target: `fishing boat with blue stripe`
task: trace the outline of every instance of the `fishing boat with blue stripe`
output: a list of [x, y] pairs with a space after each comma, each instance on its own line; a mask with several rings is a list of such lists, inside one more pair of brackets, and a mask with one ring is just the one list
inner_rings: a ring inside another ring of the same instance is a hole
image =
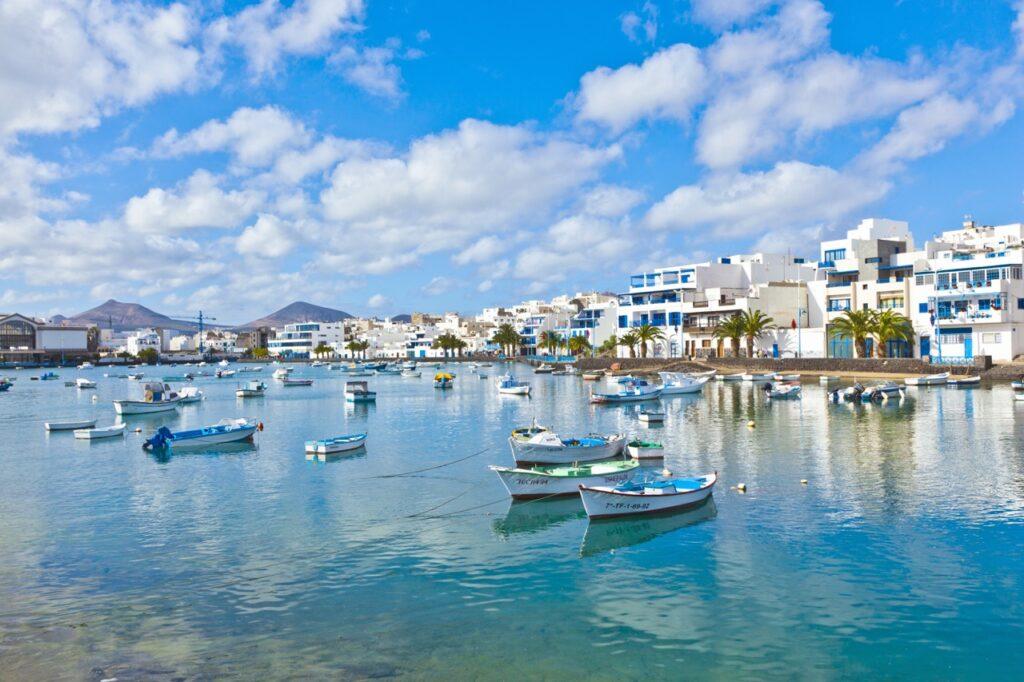
[[616, 393], [600, 393], [592, 392], [591, 403], [620, 403], [635, 402], [658, 399], [661, 395], [663, 390], [661, 386], [654, 386], [642, 379], [634, 379], [627, 383], [622, 385]]
[[334, 454], [356, 450], [364, 445], [367, 438], [367, 434], [362, 433], [358, 434], [348, 434], [324, 439], [305, 441], [305, 452], [308, 454]]
[[176, 449], [204, 447], [220, 444], [252, 440], [256, 431], [262, 430], [262, 423], [243, 418], [222, 420], [215, 425], [192, 430], [173, 432], [165, 426], [157, 430], [156, 434], [144, 443], [143, 448], [149, 450], [172, 448]]
[[578, 437], [561, 437], [546, 428], [534, 424], [529, 427], [514, 429], [509, 439], [513, 457], [518, 465], [568, 464], [598, 461], [618, 457], [625, 447], [626, 437], [620, 433], [606, 436], [592, 434]]
[[579, 486], [581, 498], [588, 517], [595, 519], [639, 515], [682, 510], [703, 503], [711, 494], [717, 479], [717, 472], [693, 478], [665, 478], [653, 480], [631, 480], [616, 486]]
[[539, 466], [531, 468], [512, 468], [493, 465], [489, 468], [497, 474], [513, 499], [531, 499], [564, 495], [571, 496], [579, 495], [579, 485], [599, 486], [604, 485], [617, 485], [628, 480], [639, 467], [639, 462], [628, 460], [614, 460], [602, 462], [565, 466]]

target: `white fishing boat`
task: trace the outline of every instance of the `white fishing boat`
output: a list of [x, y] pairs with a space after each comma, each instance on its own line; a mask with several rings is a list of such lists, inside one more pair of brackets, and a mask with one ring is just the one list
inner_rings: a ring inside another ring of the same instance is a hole
[[291, 372], [291, 368], [284, 367], [280, 367], [274, 371], [272, 375], [273, 379], [282, 380], [288, 377]]
[[214, 425], [190, 430], [173, 432], [165, 426], [159, 428], [154, 436], [144, 442], [143, 448], [148, 450], [197, 448], [206, 447], [213, 445], [246, 441], [251, 441], [256, 431], [262, 429], [261, 423], [243, 418], [223, 419]]
[[526, 499], [547, 497], [579, 495], [580, 485], [607, 486], [615, 486], [630, 479], [639, 466], [639, 461], [620, 460], [568, 466], [539, 466], [531, 468], [512, 468], [493, 465], [489, 468], [497, 474], [513, 499]]
[[347, 381], [345, 387], [345, 401], [353, 403], [362, 403], [375, 402], [376, 396], [376, 392], [369, 390], [367, 382], [363, 381]]
[[800, 397], [802, 387], [798, 384], [770, 384], [765, 387], [764, 392], [767, 398], [772, 399], [783, 399]]
[[419, 378], [422, 376], [422, 372], [414, 369], [404, 369], [400, 376], [408, 378]]
[[284, 387], [291, 387], [310, 386], [314, 383], [312, 379], [304, 378], [296, 378], [286, 377], [280, 381]]
[[625, 436], [620, 434], [606, 436], [592, 435], [577, 437], [560, 437], [548, 429], [534, 425], [513, 430], [509, 440], [513, 456], [517, 464], [566, 464], [597, 461], [612, 458], [620, 455], [625, 445]]
[[772, 380], [778, 382], [799, 382], [801, 377], [800, 378], [800, 374], [783, 374], [777, 373], [772, 375]]
[[910, 377], [905, 379], [905, 385], [911, 386], [945, 385], [950, 376], [949, 372], [945, 372], [941, 373], [924, 376]]
[[237, 398], [246, 398], [259, 397], [265, 395], [268, 386], [263, 382], [258, 380], [252, 380], [237, 389], [235, 393]]
[[89, 362], [84, 362], [80, 364], [79, 364], [77, 368], [81, 370], [94, 368], [94, 367], [93, 363]]
[[97, 386], [96, 382], [85, 378], [78, 378], [75, 382], [75, 386], [79, 389], [95, 389]]
[[716, 375], [716, 381], [733, 382], [739, 382], [744, 380], [744, 373], [734, 373], [736, 374]]
[[407, 361], [402, 364], [402, 369], [407, 370], [413, 370], [417, 369], [417, 363], [414, 361]]
[[1020, 379], [1011, 381], [1011, 388], [1015, 391], [1019, 391], [1024, 390], [1024, 379]]
[[546, 373], [549, 374], [553, 373], [555, 368], [551, 364], [543, 363], [534, 369], [534, 374], [542, 374]]
[[649, 411], [643, 410], [638, 415], [638, 420], [643, 423], [649, 424], [656, 423], [663, 423], [665, 419], [665, 413], [657, 411]]
[[682, 373], [670, 372], [658, 372], [662, 382], [662, 395], [673, 395], [697, 393], [701, 392], [705, 384], [710, 380], [710, 376], [706, 376], [696, 377]]
[[834, 383], [841, 381], [841, 377], [833, 375], [823, 375], [819, 377], [819, 384], [824, 385], [830, 385]]
[[221, 361], [216, 364], [221, 367], [228, 367], [230, 363], [226, 359], [222, 359]]
[[530, 395], [531, 385], [527, 382], [517, 380], [510, 372], [497, 381], [497, 389], [499, 394], [518, 395]]
[[91, 429], [95, 427], [97, 419], [88, 419], [90, 420], [57, 421], [45, 422], [44, 427], [46, 431], [64, 431], [84, 429]]
[[664, 448], [663, 444], [651, 441], [644, 441], [639, 439], [635, 439], [626, 444], [626, 451], [632, 458], [641, 460], [652, 459], [662, 459], [664, 456]]
[[360, 434], [352, 434], [323, 439], [307, 441], [305, 443], [305, 452], [309, 454], [320, 454], [320, 455], [340, 453], [355, 450], [363, 446], [367, 438], [367, 434], [364, 433]]
[[116, 413], [120, 415], [132, 415], [156, 413], [175, 410], [179, 404], [180, 398], [176, 392], [172, 391], [167, 384], [156, 382], [145, 383], [143, 400], [117, 400], [113, 401]]
[[701, 504], [710, 496], [717, 479], [717, 473], [691, 478], [668, 478], [651, 481], [630, 481], [614, 486], [580, 486], [580, 493], [584, 508], [589, 518], [594, 519], [647, 514], [680, 510]]
[[968, 377], [951, 377], [947, 379], [947, 385], [951, 387], [967, 387], [979, 385], [981, 382], [981, 376], [970, 376]]
[[222, 370], [224, 369], [215, 371], [215, 377], [219, 379], [224, 378], [230, 378], [236, 376], [236, 370]]
[[121, 436], [123, 435], [125, 428], [125, 423], [120, 423], [107, 427], [78, 429], [73, 432], [75, 439], [92, 440], [96, 440]]
[[311, 368], [321, 367], [327, 364], [321, 361], [313, 361], [310, 365]]
[[141, 381], [144, 377], [144, 373], [130, 373], [127, 375], [127, 379], [135, 381]]
[[644, 380], [636, 379], [621, 386], [619, 391], [612, 393], [600, 393], [592, 392], [590, 402], [599, 404], [637, 402], [658, 399], [662, 393], [662, 388], [658, 386], [653, 386]]
[[741, 375], [741, 380], [746, 383], [767, 381], [771, 381], [774, 377], [774, 373], [745, 373]]
[[203, 392], [196, 387], [192, 386], [182, 388], [178, 393], [179, 397], [179, 404], [192, 404], [201, 402], [204, 398]]

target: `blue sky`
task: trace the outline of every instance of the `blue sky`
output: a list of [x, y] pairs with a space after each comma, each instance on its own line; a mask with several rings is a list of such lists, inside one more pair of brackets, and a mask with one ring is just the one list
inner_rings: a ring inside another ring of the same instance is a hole
[[1024, 134], [1024, 4], [1008, 0], [942, 1], [694, 0], [690, 1], [525, 3], [329, 0], [198, 3], [0, 0], [0, 297], [0, 309], [45, 315], [76, 312], [115, 296], [173, 314], [203, 311], [239, 323], [299, 298], [369, 316], [428, 309], [464, 311], [585, 289], [621, 290], [630, 271], [757, 249], [815, 254], [817, 243], [870, 216], [908, 220], [919, 240], [956, 225], [966, 212], [988, 225], [1024, 220], [1024, 173], [1019, 160]]

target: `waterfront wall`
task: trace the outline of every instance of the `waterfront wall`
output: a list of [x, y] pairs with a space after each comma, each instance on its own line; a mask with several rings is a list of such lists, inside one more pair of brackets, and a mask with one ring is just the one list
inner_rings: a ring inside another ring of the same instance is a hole
[[[759, 371], [829, 373], [842, 374], [871, 373], [886, 373], [911, 375], [944, 372], [961, 375], [981, 373], [989, 364], [986, 358], [978, 358], [979, 366], [951, 366], [928, 363], [918, 359], [902, 358], [868, 359], [838, 358], [788, 358], [784, 359], [731, 357], [712, 358], [699, 362], [690, 362], [681, 359], [627, 358], [598, 357], [581, 359], [578, 364], [582, 371], [609, 369], [612, 364], [618, 364], [622, 371], [645, 372], [668, 371], [699, 371], [713, 368], [725, 373], [736, 373], [749, 370]], [[991, 370], [992, 378], [1015, 377], [1024, 371], [1024, 366], [997, 366]]]

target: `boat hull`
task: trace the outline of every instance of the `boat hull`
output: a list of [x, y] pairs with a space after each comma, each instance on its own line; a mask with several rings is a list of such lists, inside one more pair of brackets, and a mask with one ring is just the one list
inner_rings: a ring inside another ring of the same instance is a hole
[[74, 438], [84, 440], [97, 440], [122, 436], [124, 432], [124, 425], [117, 427], [109, 427], [97, 429], [79, 429], [74, 431]]
[[124, 400], [114, 401], [115, 412], [120, 415], [128, 415], [149, 414], [172, 411], [176, 409], [180, 401], [176, 399], [174, 400], [157, 402], [131, 401]]
[[171, 439], [168, 443], [173, 449], [181, 449], [203, 447], [213, 445], [245, 441], [251, 441], [257, 429], [256, 425], [242, 428], [235, 430], [190, 438], [182, 439]]
[[711, 494], [717, 477], [711, 477], [711, 483], [696, 490], [666, 494], [646, 494], [627, 492], [617, 492], [609, 488], [604, 489], [580, 486], [580, 493], [584, 508], [589, 518], [596, 519], [643, 515], [688, 509], [704, 503]]
[[561, 447], [524, 442], [511, 437], [509, 441], [513, 457], [518, 465], [568, 464], [590, 462], [613, 458], [621, 455], [625, 446], [625, 437], [617, 437], [602, 445], [585, 447], [562, 446]]
[[85, 429], [90, 429], [96, 426], [96, 419], [88, 420], [62, 422], [46, 422], [44, 425], [46, 431], [63, 431]]
[[604, 394], [596, 393], [592, 395], [590, 402], [600, 404], [610, 404], [639, 402], [659, 399], [662, 394], [661, 388], [642, 393], [608, 394]]
[[921, 377], [910, 377], [905, 380], [905, 384], [909, 386], [920, 386], [941, 385], [945, 385], [949, 377], [949, 373], [944, 373], [940, 374]]
[[530, 385], [523, 385], [525, 386], [503, 387], [499, 386], [497, 390], [500, 394], [515, 395], [529, 395], [530, 391]]
[[352, 451], [360, 448], [364, 446], [366, 441], [366, 435], [361, 438], [338, 442], [323, 442], [311, 441], [306, 443], [305, 450], [306, 454], [335, 454]]
[[612, 473], [589, 476], [554, 476], [536, 472], [504, 467], [492, 466], [491, 469], [496, 472], [512, 498], [518, 500], [560, 496], [578, 496], [580, 485], [601, 486], [615, 486], [629, 479], [637, 467]]

